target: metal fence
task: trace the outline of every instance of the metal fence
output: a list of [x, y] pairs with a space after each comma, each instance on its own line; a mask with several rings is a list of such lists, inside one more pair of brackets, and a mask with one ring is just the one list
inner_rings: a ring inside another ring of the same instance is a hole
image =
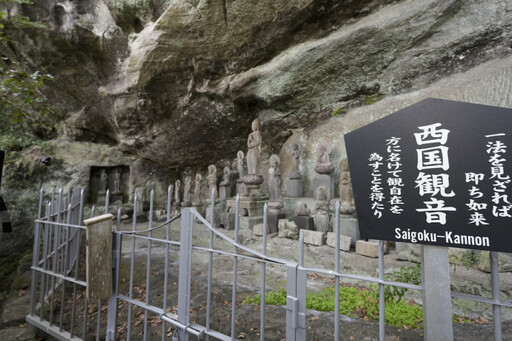
[[[339, 204], [336, 205], [334, 230], [336, 243], [333, 253], [335, 264], [334, 269], [306, 267], [303, 234], [299, 238], [299, 262], [294, 262], [267, 256], [267, 206], [265, 205], [263, 234], [261, 251], [252, 250], [239, 242], [239, 197], [236, 202], [234, 238], [215, 228], [215, 204], [211, 205], [211, 218], [209, 222], [193, 208], [185, 208], [179, 213], [171, 217], [172, 186], [169, 186], [165, 222], [156, 224], [153, 218], [155, 214], [153, 192], [150, 199], [149, 220], [144, 230], [137, 215], [139, 200], [135, 196], [131, 229], [121, 222], [121, 208], [117, 212], [117, 218], [112, 249], [114, 294], [107, 301], [88, 302], [86, 294], [85, 266], [84, 262], [86, 250], [84, 218], [84, 190], [75, 189], [73, 193], [53, 192], [47, 200], [41, 190], [38, 217], [35, 223], [35, 234], [30, 311], [26, 321], [61, 340], [152, 340], [173, 338], [173, 340], [204, 339], [233, 340], [241, 336], [237, 320], [241, 313], [240, 291], [243, 287], [239, 280], [239, 262], [252, 262], [254, 272], [260, 271], [260, 289], [261, 303], [254, 319], [259, 321], [259, 340], [276, 338], [269, 335], [269, 321], [265, 315], [269, 308], [266, 304], [268, 265], [286, 274], [286, 318], [283, 322], [283, 336], [288, 340], [305, 340], [311, 337], [307, 333], [307, 312], [306, 303], [308, 275], [319, 274], [333, 280], [336, 300], [332, 333], [335, 340], [340, 340], [340, 282], [349, 279], [377, 285], [379, 289], [379, 340], [385, 340], [385, 285], [423, 291], [423, 286], [385, 280], [384, 255], [384, 242], [379, 242], [379, 266], [378, 277], [362, 276], [341, 271], [340, 256], [340, 219]], [[500, 296], [497, 253], [491, 253], [493, 298], [489, 298], [453, 292], [451, 296], [494, 305], [494, 340], [501, 340], [501, 307], [512, 307], [512, 303], [502, 301]], [[227, 276], [214, 273], [215, 263], [230, 260], [233, 269], [229, 276], [230, 300], [219, 301], [219, 290], [218, 281]], [[202, 255], [206, 271], [198, 273], [194, 264], [196, 255]], [[194, 235], [200, 231], [208, 239], [205, 245], [193, 245]], [[110, 210], [107, 192], [105, 208], [100, 209], [106, 213]], [[91, 217], [99, 213], [99, 209], [92, 208]], [[211, 203], [215, 203], [215, 193], [212, 193]], [[221, 322], [229, 316], [229, 324]], [[193, 315], [195, 310], [200, 310], [200, 314]], [[219, 314], [221, 305], [224, 310]]]

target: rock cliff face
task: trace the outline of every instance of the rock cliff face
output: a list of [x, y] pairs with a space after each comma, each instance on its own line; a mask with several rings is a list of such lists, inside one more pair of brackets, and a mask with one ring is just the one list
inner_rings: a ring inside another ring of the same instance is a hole
[[432, 0], [418, 1], [366, 0], [341, 2], [332, 0], [249, 1], [245, 0], [91, 0], [78, 2], [46, 0], [23, 9], [31, 17], [47, 23], [50, 29], [24, 35], [25, 45], [16, 47], [35, 64], [56, 76], [48, 95], [56, 106], [67, 113], [67, 118], [60, 128], [61, 137], [73, 141], [84, 141], [111, 145], [129, 157], [146, 159], [155, 169], [181, 171], [188, 167], [205, 170], [208, 164], [233, 160], [238, 149], [245, 150], [251, 121], [257, 116], [262, 121], [263, 158], [279, 152], [286, 170], [290, 142], [301, 140], [305, 147], [304, 173], [311, 174], [317, 142], [332, 139], [335, 162], [344, 156], [343, 133], [408, 105], [427, 96], [432, 96], [512, 107], [510, 84], [503, 75], [510, 70], [509, 58], [512, 54], [512, 4], [506, 1], [492, 0]]

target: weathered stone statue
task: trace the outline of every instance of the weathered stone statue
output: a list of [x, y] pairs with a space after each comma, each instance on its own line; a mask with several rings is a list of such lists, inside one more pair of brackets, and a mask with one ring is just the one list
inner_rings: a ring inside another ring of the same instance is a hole
[[270, 157], [270, 166], [268, 172], [268, 180], [269, 192], [270, 196], [269, 203], [278, 202], [282, 203], [283, 200], [281, 194], [281, 182], [280, 159], [278, 155], [274, 154]]
[[244, 166], [243, 161], [244, 163], [244, 155], [243, 151], [238, 151], [237, 156], [237, 168], [239, 175], [239, 179], [242, 179], [244, 176], [245, 175]]
[[174, 189], [174, 200], [175, 206], [177, 206], [179, 205], [181, 201], [180, 198], [180, 194], [181, 182], [178, 178], [175, 182]]
[[223, 180], [220, 182], [219, 187], [219, 197], [222, 199], [226, 199], [230, 197], [231, 197], [231, 185], [230, 181], [231, 171], [229, 166], [225, 166], [223, 170]]
[[201, 203], [201, 185], [202, 177], [200, 173], [197, 173], [196, 176], [195, 180], [195, 184], [193, 196], [193, 202], [192, 200], [193, 205], [196, 205]]
[[184, 188], [183, 201], [183, 205], [181, 206], [190, 206], [191, 204], [191, 177], [187, 175], [184, 181]]
[[229, 166], [225, 166], [223, 170], [223, 180], [221, 181], [220, 186], [229, 186], [230, 184], [230, 179], [231, 171]]
[[215, 198], [219, 197], [218, 196], [217, 181], [217, 170], [216, 166], [212, 164], [213, 165], [209, 165], [208, 170], [207, 181], [209, 189], [209, 195], [211, 195], [213, 189], [215, 189]]
[[307, 207], [306, 203], [301, 202], [296, 208], [295, 210], [296, 216], [292, 218], [292, 221], [297, 225], [299, 229], [312, 230], [314, 230], [314, 218], [310, 216], [311, 212], [311, 210]]
[[100, 172], [100, 186], [99, 193], [101, 194], [105, 194], [107, 190], [107, 185], [108, 177], [104, 168], [102, 168]]
[[301, 179], [301, 176], [299, 168], [300, 162], [300, 157], [301, 149], [298, 144], [293, 144], [292, 159], [292, 165], [290, 174], [289, 179]]
[[260, 162], [261, 140], [260, 124], [258, 119], [255, 119], [252, 123], [252, 133], [248, 136], [248, 140], [247, 145], [248, 145], [247, 158], [247, 165], [248, 175], [257, 175], [258, 167]]
[[258, 191], [259, 187], [264, 181], [263, 176], [259, 175], [258, 172], [260, 161], [261, 141], [262, 143], [260, 128], [260, 124], [258, 119], [255, 119], [252, 123], [252, 132], [249, 134], [247, 143], [248, 149], [246, 156], [247, 164], [247, 174], [242, 178], [244, 185], [245, 183], [244, 194], [246, 196], [253, 196]]
[[120, 188], [121, 184], [121, 170], [120, 168], [116, 168], [114, 176], [114, 189], [113, 194], [120, 194], [121, 192]]
[[318, 145], [317, 150], [317, 151], [319, 155], [316, 166], [315, 167], [315, 171], [319, 174], [329, 174], [333, 172], [334, 171], [334, 167], [332, 165], [330, 161], [330, 154], [332, 150], [332, 145], [326, 142], [323, 142]]
[[340, 163], [340, 213], [347, 214], [351, 214], [355, 212], [355, 204], [352, 186], [350, 173], [347, 159], [343, 159]]
[[311, 212], [311, 210], [307, 207], [306, 203], [301, 203], [297, 206], [299, 207], [296, 207], [295, 212], [297, 215], [298, 216], [309, 216]]

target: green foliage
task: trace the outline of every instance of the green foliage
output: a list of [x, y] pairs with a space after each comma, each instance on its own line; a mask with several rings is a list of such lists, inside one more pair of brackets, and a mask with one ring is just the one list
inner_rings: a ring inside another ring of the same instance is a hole
[[[396, 271], [386, 276], [387, 280], [398, 282], [414, 284], [418, 285], [421, 284], [421, 265], [417, 263], [415, 267], [401, 267]], [[387, 303], [393, 300], [399, 303], [407, 291], [407, 288], [401, 288], [393, 286], [385, 286], [385, 299]]]
[[347, 112], [347, 110], [346, 109], [342, 107], [343, 108], [340, 108], [336, 110], [332, 113], [332, 116], [338, 116]]
[[463, 250], [465, 251], [460, 250], [462, 251], [456, 253], [452, 253], [449, 255], [451, 266], [453, 266], [454, 273], [456, 272], [457, 264], [460, 264], [464, 266], [468, 269], [474, 265], [478, 264], [481, 261], [482, 253], [476, 253], [471, 250]]
[[[343, 286], [340, 289], [340, 313], [344, 315], [354, 315], [375, 320], [379, 319], [379, 298], [378, 287], [373, 287], [369, 289]], [[401, 328], [422, 328], [423, 310], [420, 306], [404, 301], [399, 302], [392, 300], [386, 303], [385, 308], [386, 315], [385, 318], [387, 324]], [[335, 311], [335, 288], [333, 286], [316, 293], [308, 293], [306, 298], [307, 304], [307, 308], [319, 311]], [[286, 290], [282, 289], [276, 292], [270, 292], [266, 294], [265, 304], [278, 305], [286, 305]], [[261, 301], [260, 295], [248, 296], [243, 302], [245, 304], [252, 304], [259, 305]]]
[[369, 96], [368, 96], [363, 99], [363, 102], [367, 105], [371, 105], [377, 102], [378, 100], [377, 96], [373, 95]]

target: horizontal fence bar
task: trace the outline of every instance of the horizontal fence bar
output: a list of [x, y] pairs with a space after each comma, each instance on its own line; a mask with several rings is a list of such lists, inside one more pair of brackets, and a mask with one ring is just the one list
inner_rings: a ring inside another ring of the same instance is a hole
[[68, 332], [60, 329], [57, 325], [51, 325], [48, 321], [42, 320], [38, 317], [30, 315], [26, 315], [26, 321], [32, 325], [44, 331], [50, 335], [60, 340], [65, 341], [82, 341], [82, 339], [72, 335]]
[[45, 270], [44, 268], [36, 267], [32, 266], [31, 269], [60, 279], [76, 284], [86, 287], [86, 282], [82, 281], [79, 280], [72, 277], [67, 276], [54, 272], [50, 270]]
[[512, 308], [512, 303], [510, 302], [504, 302], [502, 301], [475, 295], [462, 293], [458, 292], [453, 292], [452, 290], [451, 296], [454, 298], [464, 299], [467, 300], [494, 305], [498, 305], [504, 307]]
[[80, 229], [86, 229], [86, 226], [70, 224], [65, 223], [55, 222], [49, 220], [45, 220], [44, 218], [42, 219], [36, 219], [35, 222], [38, 223], [43, 223], [48, 225], [59, 226], [70, 227]]
[[176, 321], [173, 317], [167, 316], [171, 313], [167, 313], [160, 316], [161, 319], [181, 329], [185, 329], [186, 331], [190, 332], [196, 336], [201, 337], [208, 335], [220, 340], [228, 341], [232, 338], [221, 333], [217, 332], [213, 330], [208, 330], [203, 326], [193, 323], [191, 323], [186, 326]]

